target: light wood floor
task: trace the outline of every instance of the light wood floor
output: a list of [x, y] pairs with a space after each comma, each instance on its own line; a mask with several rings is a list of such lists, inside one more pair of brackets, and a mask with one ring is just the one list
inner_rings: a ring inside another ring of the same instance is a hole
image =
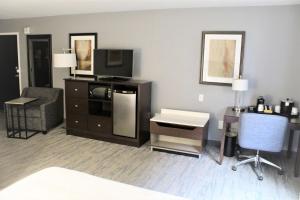
[[278, 176], [276, 170], [265, 166], [264, 181], [258, 181], [250, 166], [241, 166], [236, 173], [231, 170], [231, 165], [237, 162], [232, 158], [226, 158], [222, 166], [216, 164], [215, 160], [217, 157], [218, 149], [214, 147], [210, 146], [200, 159], [158, 152], [151, 152], [147, 145], [137, 148], [67, 135], [65, 134], [65, 130], [61, 128], [57, 128], [46, 135], [39, 134], [27, 140], [9, 139], [5, 137], [5, 132], [0, 130], [0, 189], [5, 187], [22, 178], [32, 173], [47, 167], [56, 166], [77, 170], [101, 177], [149, 189], [185, 197], [193, 200], [204, 199], [276, 199], [280, 200], [297, 199], [300, 191], [300, 178], [293, 178], [293, 160], [283, 160], [284, 166], [289, 172], [283, 176]]

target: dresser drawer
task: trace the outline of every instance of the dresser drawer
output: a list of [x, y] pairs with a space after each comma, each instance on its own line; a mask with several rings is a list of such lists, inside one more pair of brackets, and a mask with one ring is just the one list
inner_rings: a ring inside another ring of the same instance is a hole
[[87, 128], [87, 117], [79, 115], [68, 115], [66, 120], [67, 128], [68, 129], [75, 129], [86, 130]]
[[85, 114], [85, 116], [88, 112], [88, 101], [84, 99], [77, 99], [71, 98], [73, 99], [68, 99], [66, 104], [67, 106], [67, 113], [72, 114]]
[[77, 81], [79, 82], [73, 81], [67, 81], [66, 84], [66, 92], [67, 98], [71, 97], [80, 98], [88, 98], [88, 84], [87, 82], [83, 82]]
[[91, 131], [96, 132], [94, 133], [95, 135], [100, 134], [111, 134], [112, 130], [112, 119], [108, 117], [94, 116], [89, 116], [88, 121], [88, 130]]

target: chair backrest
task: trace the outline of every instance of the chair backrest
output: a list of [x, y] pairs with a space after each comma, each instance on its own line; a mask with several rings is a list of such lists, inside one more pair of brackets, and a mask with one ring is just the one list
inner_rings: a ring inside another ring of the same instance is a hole
[[55, 99], [58, 95], [61, 89], [57, 88], [52, 88], [34, 87], [23, 88], [22, 95], [20, 96], [27, 97], [33, 97], [38, 98], [43, 101], [51, 101]]
[[282, 116], [262, 114], [250, 113], [243, 113], [240, 118], [240, 122], [239, 133], [238, 137], [239, 145], [244, 148], [258, 150], [274, 152], [280, 152], [282, 149], [284, 141], [284, 138], [288, 123], [288, 119]]

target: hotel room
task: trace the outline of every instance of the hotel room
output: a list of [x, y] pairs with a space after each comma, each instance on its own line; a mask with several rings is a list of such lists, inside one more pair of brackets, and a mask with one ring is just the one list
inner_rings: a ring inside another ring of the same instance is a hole
[[287, 199], [295, 200], [300, 199], [300, 121], [299, 117], [300, 95], [299, 89], [300, 59], [300, 0], [114, 0], [55, 0], [49, 1], [27, 0], [2, 0], [0, 6], [0, 116], [0, 200], [32, 200], [36, 199], [51, 200], [113, 199], [144, 200], [257, 199]]

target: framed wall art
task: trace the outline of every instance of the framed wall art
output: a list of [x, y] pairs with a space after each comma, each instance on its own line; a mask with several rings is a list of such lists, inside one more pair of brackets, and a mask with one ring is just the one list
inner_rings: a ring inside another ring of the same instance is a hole
[[[81, 76], [93, 76], [94, 74], [94, 63], [93, 52], [97, 47], [97, 33], [70, 33], [69, 36], [69, 45], [70, 49], [75, 52], [77, 61], [76, 74], [76, 75]], [[74, 75], [74, 69], [70, 69], [70, 75]]]
[[244, 31], [206, 31], [202, 33], [202, 41], [201, 56], [200, 79], [200, 84], [208, 84], [230, 86], [232, 85], [233, 79], [238, 78], [242, 73], [242, 69], [244, 49], [245, 33]]

